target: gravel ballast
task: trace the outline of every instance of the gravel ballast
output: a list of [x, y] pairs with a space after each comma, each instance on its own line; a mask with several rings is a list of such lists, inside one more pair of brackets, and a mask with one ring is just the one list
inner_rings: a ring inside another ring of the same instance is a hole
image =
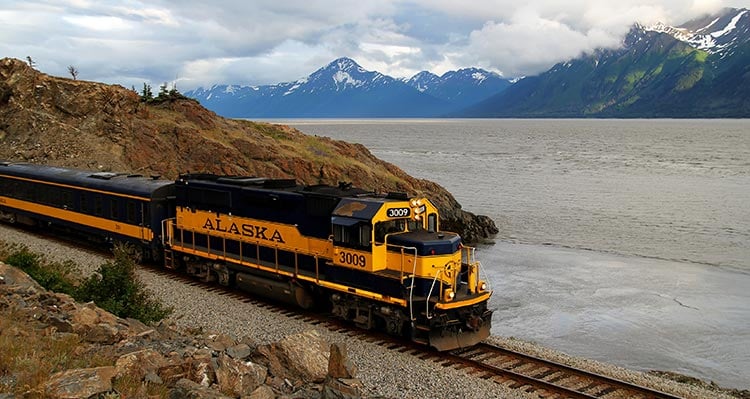
[[[147, 268], [138, 268], [138, 275], [157, 298], [175, 309], [172, 317], [178, 325], [229, 334], [237, 338], [248, 337], [260, 344], [275, 342], [288, 335], [314, 329], [319, 330], [330, 342], [345, 342], [350, 360], [358, 369], [357, 377], [364, 383], [366, 395], [393, 398], [527, 398], [536, 397], [472, 375], [465, 371], [446, 368], [406, 353], [390, 350], [385, 347], [324, 329], [235, 298], [172, 280]], [[492, 336], [488, 342], [536, 356], [603, 374], [686, 398], [733, 398], [721, 393], [591, 360], [577, 358], [521, 340]], [[51, 240], [4, 225], [0, 225], [0, 241], [25, 245], [33, 252], [43, 254], [47, 259], [57, 261], [71, 260], [78, 264], [83, 274], [90, 274], [110, 259], [56, 240]]]

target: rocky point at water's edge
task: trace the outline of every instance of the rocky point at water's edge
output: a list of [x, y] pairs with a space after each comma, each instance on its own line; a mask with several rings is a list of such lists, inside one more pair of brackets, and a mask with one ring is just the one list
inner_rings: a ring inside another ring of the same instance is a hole
[[0, 62], [0, 144], [0, 159], [102, 171], [112, 171], [156, 175], [170, 180], [185, 172], [202, 172], [275, 178], [294, 178], [300, 183], [310, 185], [350, 182], [358, 187], [379, 192], [406, 192], [412, 196], [428, 196], [441, 210], [444, 229], [459, 232], [467, 242], [475, 242], [496, 233], [498, 229], [491, 219], [466, 212], [446, 189], [433, 182], [412, 177], [399, 168], [375, 157], [366, 147], [324, 137], [310, 136], [288, 126], [222, 118], [201, 106], [197, 101], [178, 96], [156, 101], [142, 101], [138, 93], [120, 86], [50, 76], [39, 72], [17, 59], [3, 58]]

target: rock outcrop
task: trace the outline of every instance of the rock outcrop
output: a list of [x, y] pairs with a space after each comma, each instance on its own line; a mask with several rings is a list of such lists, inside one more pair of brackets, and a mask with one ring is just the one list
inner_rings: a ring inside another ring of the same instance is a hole
[[337, 184], [341, 181], [351, 182], [356, 186], [380, 192], [394, 191], [430, 197], [442, 211], [444, 229], [457, 231], [470, 243], [498, 232], [492, 220], [463, 211], [453, 196], [436, 183], [411, 177], [397, 167], [374, 157], [364, 146], [320, 137], [308, 136], [295, 129], [285, 126], [222, 118], [200, 106], [195, 100], [176, 98], [145, 103], [136, 92], [119, 86], [49, 76], [36, 71], [20, 60], [4, 58], [0, 63], [0, 159], [47, 164], [93, 170], [130, 172], [172, 178], [187, 171], [280, 178], [295, 178], [303, 184]]
[[[57, 370], [37, 386], [20, 387], [22, 395], [17, 397], [46, 397], [56, 399], [100, 397], [128, 397], [125, 393], [116, 391], [116, 386], [127, 386], [134, 397], [149, 397], [148, 392], [160, 392], [171, 398], [253, 398], [257, 399], [285, 397], [322, 398], [361, 398], [362, 384], [354, 375], [356, 370], [346, 357], [345, 348], [327, 342], [315, 331], [308, 331], [265, 346], [254, 345], [251, 336], [238, 340], [223, 334], [209, 333], [189, 334], [166, 322], [150, 328], [135, 320], [120, 319], [92, 304], [77, 303], [69, 296], [46, 291], [19, 269], [0, 263], [0, 321], [12, 319], [16, 327], [0, 330], [0, 339], [20, 342], [30, 336], [37, 335], [69, 344], [74, 343], [77, 356], [109, 360], [109, 365]], [[0, 364], [0, 392], [18, 392], [14, 370]], [[91, 331], [105, 331], [102, 335]]]

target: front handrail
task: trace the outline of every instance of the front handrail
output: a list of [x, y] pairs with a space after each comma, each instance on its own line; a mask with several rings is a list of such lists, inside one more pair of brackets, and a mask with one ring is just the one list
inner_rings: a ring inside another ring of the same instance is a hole
[[430, 298], [434, 289], [434, 288], [439, 276], [443, 270], [438, 270], [438, 271], [435, 275], [434, 279], [429, 292], [427, 296], [427, 300], [425, 301], [426, 307], [426, 317], [428, 320], [432, 318], [429, 314], [429, 310]]

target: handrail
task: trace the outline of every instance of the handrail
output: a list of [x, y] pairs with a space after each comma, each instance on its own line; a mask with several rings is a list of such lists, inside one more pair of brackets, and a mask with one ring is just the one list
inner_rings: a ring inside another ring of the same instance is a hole
[[[177, 218], [168, 218], [163, 220], [162, 219], [161, 228], [162, 232], [161, 230], [162, 245], [165, 246], [167, 245], [166, 238], [167, 224], [171, 224], [169, 222], [176, 219]], [[169, 237], [170, 237], [169, 243], [170, 247], [172, 245], [172, 241], [171, 239], [172, 235], [170, 233]]]
[[413, 315], [413, 292], [415, 284], [417, 253], [417, 247], [402, 247], [402, 277], [403, 275], [403, 263], [404, 255], [403, 250], [406, 249], [414, 250], [413, 270], [412, 273], [411, 285], [409, 291], [409, 305], [410, 319], [413, 328], [414, 321], [415, 319]]
[[432, 294], [435, 284], [437, 281], [438, 277], [443, 270], [438, 270], [438, 271], [435, 276], [426, 300], [426, 317], [429, 321], [431, 318], [429, 314], [429, 308], [430, 298]]

